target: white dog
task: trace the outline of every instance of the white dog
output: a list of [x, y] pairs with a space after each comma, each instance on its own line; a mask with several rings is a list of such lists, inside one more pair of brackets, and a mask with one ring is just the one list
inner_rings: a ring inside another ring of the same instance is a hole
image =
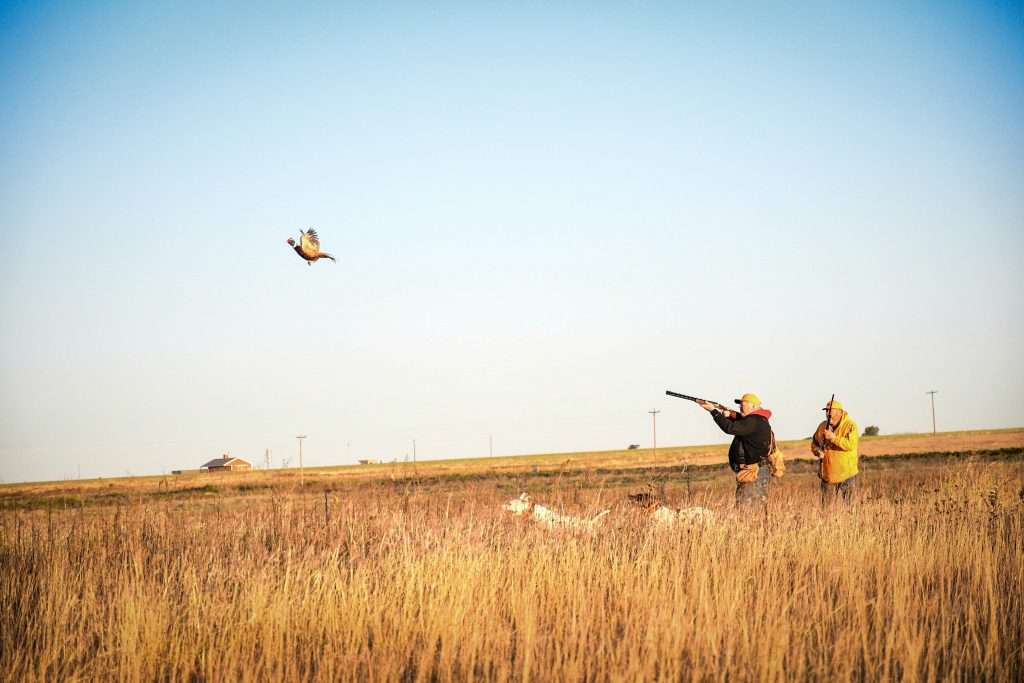
[[520, 516], [528, 515], [531, 520], [545, 526], [550, 529], [559, 528], [565, 528], [581, 530], [592, 530], [610, 511], [606, 509], [589, 519], [564, 515], [558, 513], [542, 505], [534, 503], [529, 495], [523, 491], [519, 497], [511, 500], [503, 505], [503, 509]]

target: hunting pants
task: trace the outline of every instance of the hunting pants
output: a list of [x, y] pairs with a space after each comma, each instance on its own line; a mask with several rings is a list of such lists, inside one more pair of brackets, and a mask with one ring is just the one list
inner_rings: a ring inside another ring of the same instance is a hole
[[751, 506], [758, 506], [763, 505], [767, 498], [768, 490], [771, 483], [771, 476], [770, 469], [766, 460], [762, 460], [759, 466], [756, 480], [752, 482], [737, 482], [736, 495], [736, 507]]
[[853, 501], [857, 486], [858, 474], [842, 482], [836, 484], [832, 484], [822, 480], [820, 487], [822, 504], [826, 505], [832, 502], [841, 496], [844, 502], [848, 504]]

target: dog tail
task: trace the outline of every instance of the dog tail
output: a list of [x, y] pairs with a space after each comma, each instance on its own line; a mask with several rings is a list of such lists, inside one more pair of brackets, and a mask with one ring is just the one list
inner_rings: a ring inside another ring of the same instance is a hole
[[602, 519], [611, 512], [607, 509], [600, 512], [588, 521], [592, 524], [596, 523]]

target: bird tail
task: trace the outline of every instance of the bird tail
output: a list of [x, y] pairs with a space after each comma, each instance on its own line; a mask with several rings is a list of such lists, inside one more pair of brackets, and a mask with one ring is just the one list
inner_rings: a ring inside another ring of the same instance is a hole
[[319, 256], [322, 258], [326, 258], [332, 260], [333, 262], [337, 262], [336, 261], [335, 257], [325, 252], [320, 252]]

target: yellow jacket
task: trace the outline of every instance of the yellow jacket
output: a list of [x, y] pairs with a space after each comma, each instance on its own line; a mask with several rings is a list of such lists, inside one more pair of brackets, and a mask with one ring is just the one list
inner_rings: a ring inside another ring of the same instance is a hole
[[813, 444], [820, 450], [824, 451], [821, 463], [820, 476], [822, 480], [832, 484], [840, 483], [858, 474], [858, 447], [859, 437], [858, 426], [850, 417], [848, 413], [844, 413], [837, 427], [833, 430], [836, 436], [835, 441], [826, 443], [823, 434], [827, 427], [827, 418], [818, 427], [813, 437]]

